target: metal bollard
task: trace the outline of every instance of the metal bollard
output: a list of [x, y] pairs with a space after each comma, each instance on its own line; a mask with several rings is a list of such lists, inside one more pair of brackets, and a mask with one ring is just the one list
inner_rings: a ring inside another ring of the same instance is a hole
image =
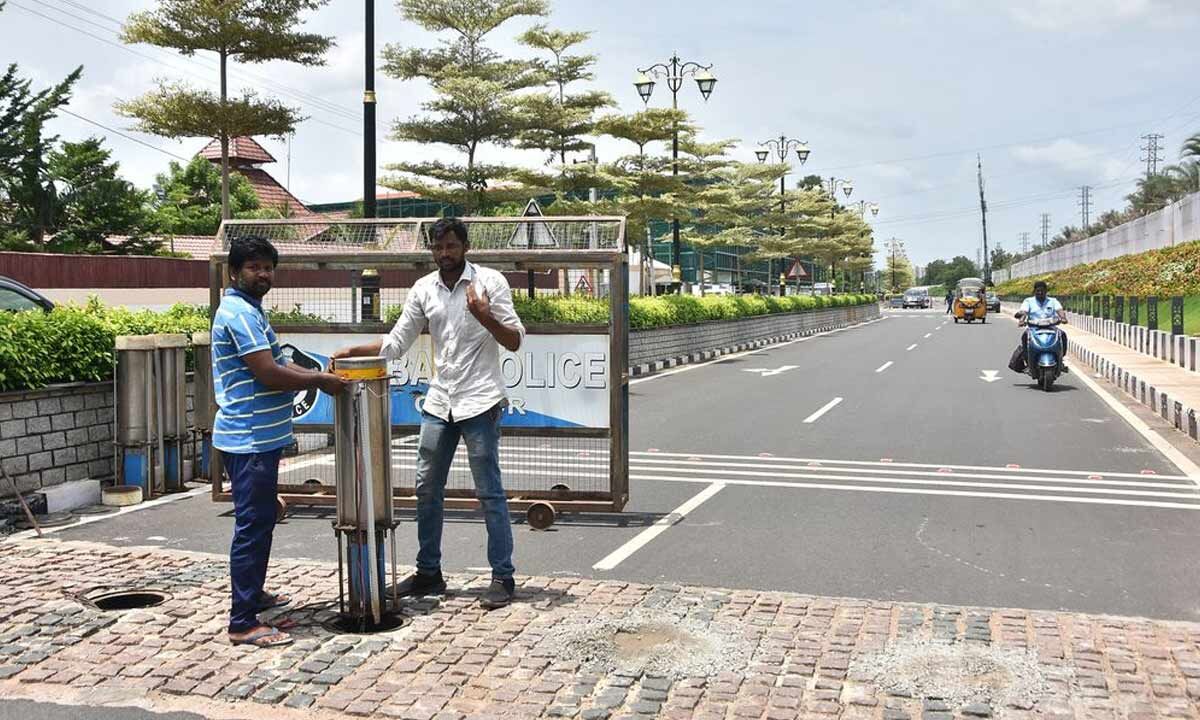
[[211, 351], [211, 334], [206, 331], [194, 333], [192, 337], [195, 359], [195, 369], [193, 383], [193, 424], [198, 443], [198, 458], [193, 457], [194, 473], [198, 479], [209, 479], [212, 441], [212, 432], [216, 411]]
[[[386, 358], [380, 357], [337, 359], [333, 371], [355, 383], [335, 401], [335, 465], [337, 500], [334, 527], [339, 556], [339, 608], [342, 616], [364, 630], [379, 626], [384, 618], [398, 603], [393, 591], [396, 578], [395, 533], [396, 525], [392, 500], [390, 392]], [[388, 575], [384, 564], [390, 539], [393, 596], [390, 610], [387, 605]]]
[[176, 492], [184, 490], [184, 447], [187, 437], [186, 398], [186, 358], [187, 336], [182, 334], [161, 334], [155, 336], [155, 374], [157, 381], [156, 408], [161, 432], [158, 439], [162, 477], [161, 486], [164, 492]]
[[158, 454], [154, 450], [157, 434], [156, 394], [153, 370], [155, 353], [155, 340], [153, 336], [119, 336], [115, 338], [116, 370], [114, 377], [115, 450], [117, 454], [116, 473], [120, 484], [141, 487], [144, 500], [155, 495], [155, 465]]

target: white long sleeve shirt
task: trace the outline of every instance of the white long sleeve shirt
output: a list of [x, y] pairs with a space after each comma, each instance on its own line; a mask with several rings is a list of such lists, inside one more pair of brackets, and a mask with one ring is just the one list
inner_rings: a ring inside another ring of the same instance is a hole
[[438, 270], [420, 278], [409, 292], [402, 314], [391, 331], [383, 337], [382, 353], [391, 360], [401, 359], [427, 326], [432, 339], [435, 372], [423, 405], [423, 410], [445, 421], [460, 421], [475, 417], [507, 399], [499, 360], [499, 344], [471, 313], [467, 306], [466, 287], [474, 281], [476, 295], [488, 294], [492, 316], [502, 325], [518, 330], [523, 341], [526, 331], [514, 308], [509, 284], [500, 272], [467, 262], [461, 277], [453, 288], [446, 288]]

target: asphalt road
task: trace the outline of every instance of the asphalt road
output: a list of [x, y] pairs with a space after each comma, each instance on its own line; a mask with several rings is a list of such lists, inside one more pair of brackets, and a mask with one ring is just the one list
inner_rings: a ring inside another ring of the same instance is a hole
[[[1072, 610], [1190, 620], [1200, 619], [1197, 599], [1200, 493], [1164, 456], [1072, 373], [1048, 394], [1004, 368], [1019, 335], [1013, 321], [993, 315], [987, 324], [955, 325], [936, 311], [907, 311], [863, 326], [639, 380], [631, 388], [631, 503], [621, 515], [563, 515], [550, 531], [537, 532], [516, 520], [517, 572], [542, 575], [574, 575], [912, 601]], [[224, 553], [230, 538], [229, 508], [200, 496], [62, 531], [61, 536], [127, 545], [153, 545]], [[276, 530], [275, 556], [335, 560], [328, 513], [298, 511]], [[485, 572], [483, 523], [471, 512], [449, 515], [443, 545], [447, 571]], [[400, 547], [415, 549], [415, 524], [401, 511]], [[525, 457], [536, 449], [508, 447], [507, 458]]]

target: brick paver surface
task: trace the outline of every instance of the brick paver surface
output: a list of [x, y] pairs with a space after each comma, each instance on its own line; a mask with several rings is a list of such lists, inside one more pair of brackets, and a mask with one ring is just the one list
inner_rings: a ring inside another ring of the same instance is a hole
[[[269, 587], [291, 591], [296, 604], [283, 616], [294, 622], [295, 645], [269, 651], [230, 646], [226, 641], [227, 565], [218, 556], [45, 540], [4, 544], [0, 557], [0, 694], [105, 689], [139, 691], [153, 698], [236, 704], [247, 718], [300, 713], [429, 720], [475, 717], [662, 718], [814, 718], [943, 720], [977, 718], [1200, 718], [1200, 624], [1050, 612], [923, 605], [568, 578], [524, 578], [513, 606], [488, 613], [477, 605], [486, 577], [450, 577], [452, 594], [404, 605], [412, 623], [392, 633], [363, 636], [332, 633], [314, 619], [337, 601], [336, 566], [306, 562], [274, 562]], [[625, 670], [602, 672], [558, 656], [551, 641], [570, 623], [647, 611], [668, 611], [677, 617], [734, 627], [752, 650], [744, 666], [709, 677], [677, 677]], [[855, 667], [858, 660], [917, 638], [952, 647], [960, 645], [1027, 652], [1045, 679], [1043, 695], [1009, 704], [952, 703], [899, 690]], [[83, 601], [95, 587], [160, 589], [172, 595], [166, 603], [143, 611], [101, 612]]]

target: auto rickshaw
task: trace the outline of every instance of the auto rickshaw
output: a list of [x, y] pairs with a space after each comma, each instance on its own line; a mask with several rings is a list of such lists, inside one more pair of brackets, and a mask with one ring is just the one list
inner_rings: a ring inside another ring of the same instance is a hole
[[986, 324], [987, 309], [984, 281], [978, 278], [964, 278], [957, 283], [953, 308], [954, 317], [956, 325], [960, 320], [971, 323], [977, 320]]

